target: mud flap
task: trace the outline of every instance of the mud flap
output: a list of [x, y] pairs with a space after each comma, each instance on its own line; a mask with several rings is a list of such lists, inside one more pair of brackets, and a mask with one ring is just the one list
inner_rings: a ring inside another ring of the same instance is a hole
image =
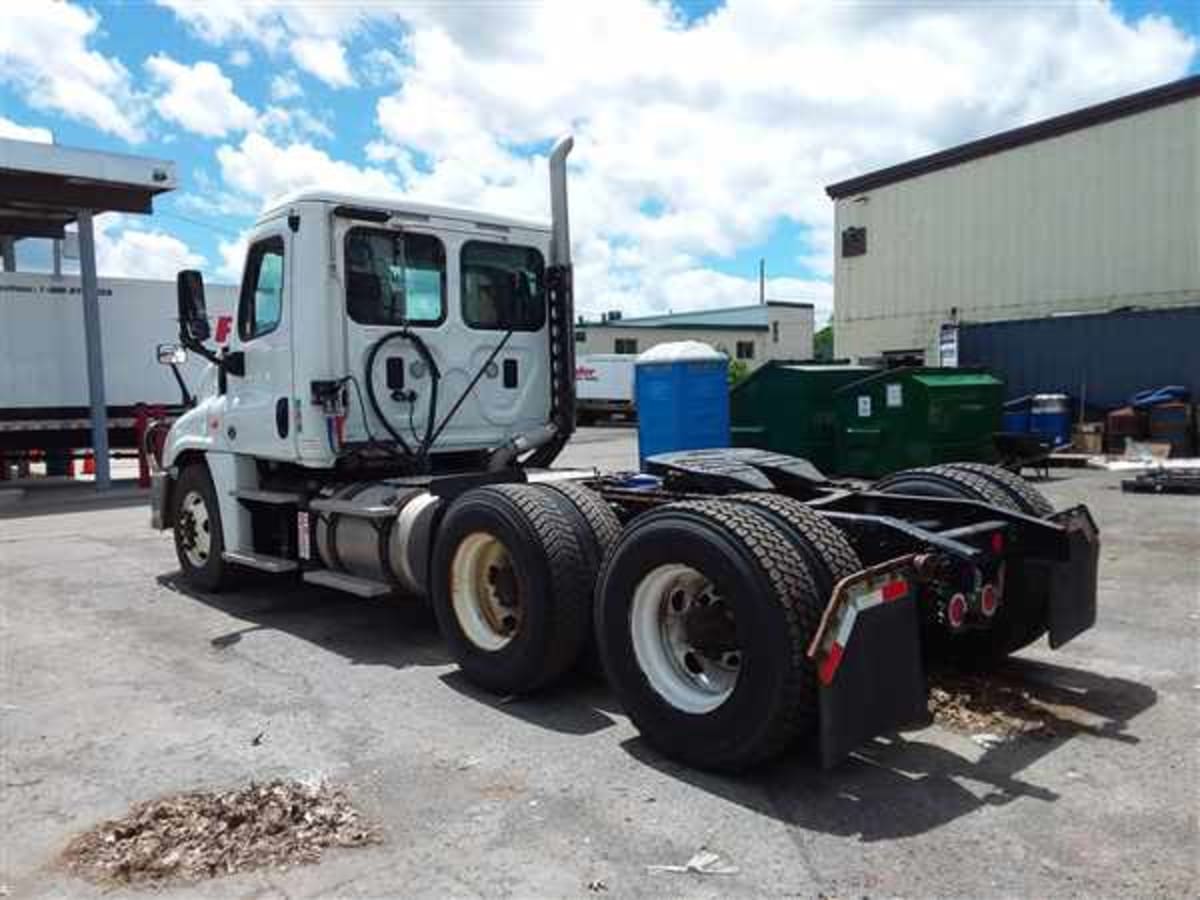
[[909, 559], [876, 566], [838, 584], [809, 653], [817, 665], [819, 680], [820, 727], [819, 731], [821, 761], [824, 768], [830, 768], [871, 737], [929, 723], [927, 688], [922, 662], [919, 612]]
[[1066, 529], [1069, 552], [1068, 559], [1055, 565], [1050, 573], [1051, 585], [1048, 609], [1048, 631], [1050, 648], [1057, 649], [1095, 624], [1097, 613], [1098, 565], [1100, 545], [1098, 531], [1086, 508], [1081, 506], [1055, 515], [1051, 519]]

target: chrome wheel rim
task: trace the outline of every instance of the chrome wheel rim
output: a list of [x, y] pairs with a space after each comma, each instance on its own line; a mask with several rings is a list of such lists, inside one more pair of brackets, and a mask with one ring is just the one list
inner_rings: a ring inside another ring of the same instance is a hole
[[737, 685], [742, 665], [742, 652], [736, 640], [736, 625], [731, 607], [701, 572], [681, 564], [666, 564], [653, 569], [640, 580], [635, 588], [631, 607], [630, 624], [633, 650], [640, 669], [655, 692], [675, 708], [687, 713], [702, 714], [716, 709], [728, 699]]
[[204, 568], [209, 558], [212, 544], [211, 521], [205, 500], [198, 491], [190, 491], [184, 498], [180, 507], [180, 545], [187, 560], [194, 568]]
[[472, 644], [486, 651], [497, 651], [509, 644], [520, 631], [524, 615], [523, 605], [511, 557], [503, 543], [492, 535], [484, 532], [476, 532], [466, 536], [457, 547], [451, 562], [451, 597], [454, 614], [464, 635]]

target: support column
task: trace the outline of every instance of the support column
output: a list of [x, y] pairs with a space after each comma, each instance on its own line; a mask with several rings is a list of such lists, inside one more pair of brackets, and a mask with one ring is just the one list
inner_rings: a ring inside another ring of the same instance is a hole
[[10, 236], [0, 236], [0, 259], [2, 259], [3, 272], [16, 272], [15, 246], [15, 238]]
[[78, 210], [79, 255], [90, 405], [92, 441], [95, 461], [95, 485], [98, 490], [107, 490], [111, 484], [104, 374], [92, 211]]

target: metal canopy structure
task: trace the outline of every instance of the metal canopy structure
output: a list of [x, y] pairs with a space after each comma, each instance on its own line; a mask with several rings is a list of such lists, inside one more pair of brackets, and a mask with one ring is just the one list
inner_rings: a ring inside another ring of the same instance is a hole
[[108, 430], [98, 298], [93, 217], [102, 212], [151, 214], [153, 197], [177, 187], [174, 163], [163, 160], [79, 149], [26, 141], [0, 140], [0, 247], [5, 272], [15, 270], [14, 242], [24, 237], [63, 239], [68, 223], [78, 225], [80, 271], [88, 371], [92, 440], [96, 464], [95, 476], [97, 489], [107, 489], [111, 481], [108, 450]]

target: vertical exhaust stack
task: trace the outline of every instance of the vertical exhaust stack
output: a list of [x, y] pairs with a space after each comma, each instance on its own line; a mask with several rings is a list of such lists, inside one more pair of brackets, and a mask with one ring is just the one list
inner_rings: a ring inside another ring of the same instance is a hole
[[552, 231], [550, 264], [554, 266], [571, 267], [571, 257], [566, 176], [566, 159], [573, 148], [573, 136], [567, 135], [558, 139], [549, 156], [551, 214], [551, 227]]
[[549, 468], [573, 433], [575, 425], [575, 363], [573, 285], [567, 197], [566, 160], [574, 145], [573, 136], [567, 135], [558, 139], [549, 155], [551, 223], [550, 259], [546, 274], [550, 363], [550, 418], [546, 424], [528, 433], [517, 435], [491, 452], [488, 462], [488, 469], [499, 470], [513, 465], [521, 454], [529, 453], [520, 464], [529, 468]]

